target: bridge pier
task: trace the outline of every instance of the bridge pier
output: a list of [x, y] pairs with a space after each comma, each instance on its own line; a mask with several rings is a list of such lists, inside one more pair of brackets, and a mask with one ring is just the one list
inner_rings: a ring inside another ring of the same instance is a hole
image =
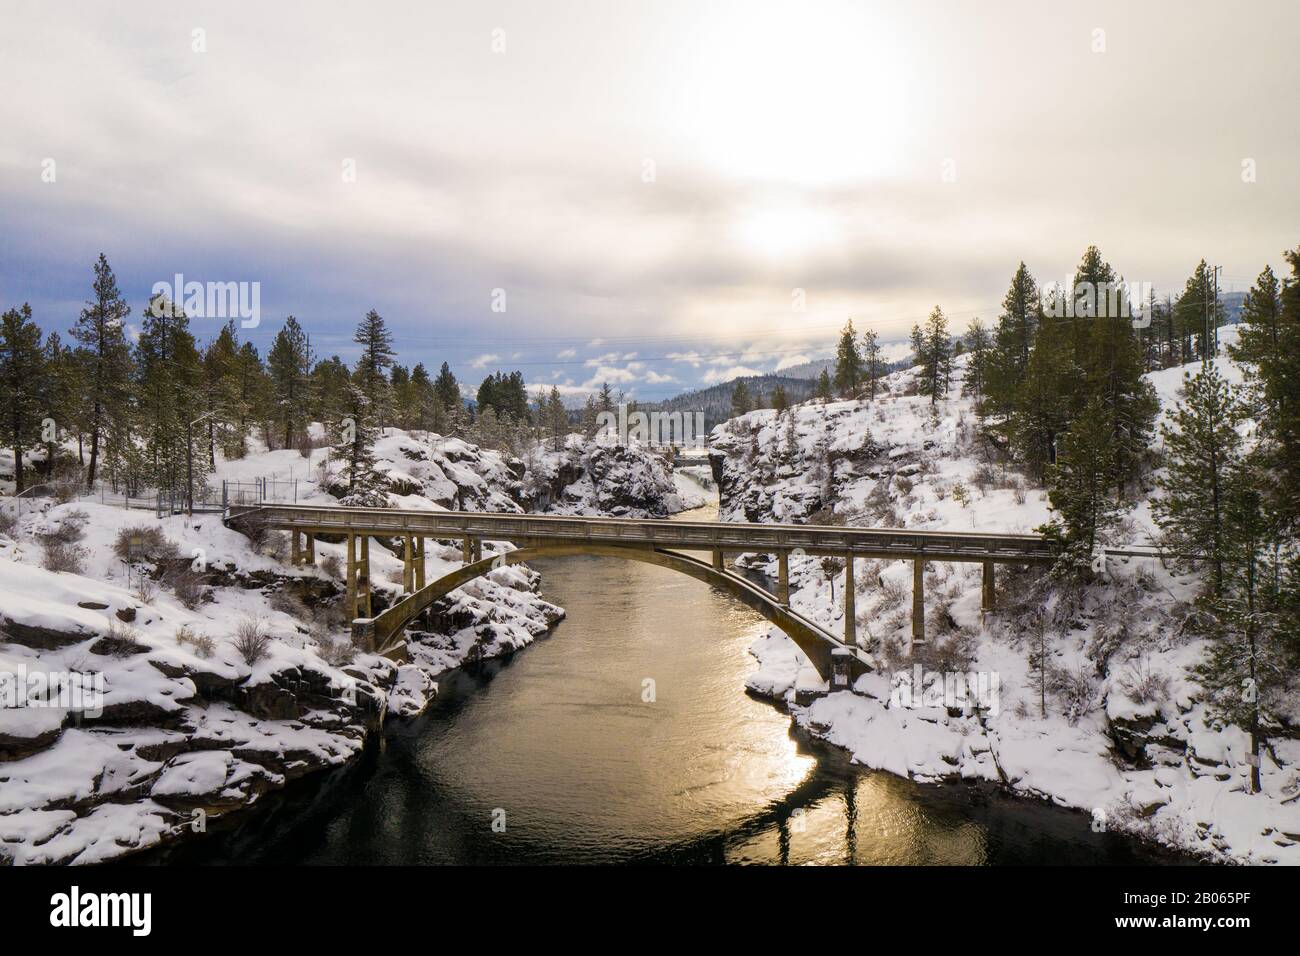
[[846, 556], [844, 596], [844, 643], [852, 647], [856, 646], [856, 617], [854, 571], [854, 559], [851, 554]]
[[995, 566], [993, 561], [984, 561], [983, 565], [982, 580], [982, 598], [981, 607], [985, 612], [994, 610], [996, 605], [995, 582]]
[[781, 552], [778, 557], [779, 572], [778, 585], [778, 598], [780, 603], [787, 606], [789, 605], [789, 555], [785, 552]]
[[725, 571], [723, 550], [719, 549], [713, 549], [712, 556], [712, 561], [714, 569], [718, 571]]
[[413, 537], [406, 534], [403, 538], [403, 593], [410, 594], [415, 590], [415, 570]]
[[370, 553], [370, 536], [363, 533], [360, 537], [360, 551], [358, 585], [358, 613], [354, 616], [363, 616], [372, 617]]
[[315, 534], [311, 532], [304, 532], [305, 546], [305, 564], [315, 566]]
[[357, 616], [357, 582], [358, 570], [356, 560], [356, 534], [348, 533], [346, 539], [347, 558], [346, 563], [346, 607], [349, 620], [354, 620]]
[[924, 573], [925, 563], [924, 559], [918, 558], [913, 560], [912, 629], [912, 636], [913, 644], [924, 644], [926, 640], [924, 611]]
[[426, 554], [427, 538], [418, 535], [415, 539], [416, 548], [415, 561], [415, 590], [423, 589], [426, 585], [426, 575], [427, 571]]
[[291, 530], [290, 534], [291, 542], [291, 566], [297, 567], [301, 563], [300, 532], [296, 530]]

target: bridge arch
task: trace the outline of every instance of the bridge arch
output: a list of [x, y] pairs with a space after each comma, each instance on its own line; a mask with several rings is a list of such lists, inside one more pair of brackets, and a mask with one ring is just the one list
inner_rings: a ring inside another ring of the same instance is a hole
[[834, 658], [845, 659], [848, 680], [869, 669], [866, 657], [856, 648], [851, 648], [817, 624], [780, 603], [777, 597], [745, 578], [714, 567], [709, 563], [680, 552], [643, 546], [558, 543], [532, 543], [525, 546], [467, 564], [407, 595], [375, 618], [357, 618], [353, 623], [353, 638], [358, 645], [381, 653], [397, 645], [404, 630], [418, 615], [452, 591], [498, 568], [555, 557], [590, 555], [638, 561], [671, 569], [726, 591], [786, 633], [808, 657], [820, 676], [831, 680]]

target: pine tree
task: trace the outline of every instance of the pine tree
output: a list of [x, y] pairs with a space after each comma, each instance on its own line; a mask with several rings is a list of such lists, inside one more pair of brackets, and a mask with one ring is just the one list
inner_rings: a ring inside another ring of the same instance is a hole
[[[941, 395], [946, 397], [949, 388], [952, 362], [952, 344], [947, 321], [939, 306], [936, 306], [928, 318], [924, 330], [914, 330], [914, 345], [919, 344], [920, 350], [918, 354], [921, 373], [918, 383], [921, 394], [930, 396], [931, 404], [935, 404]], [[921, 332], [919, 342], [915, 337], [917, 331]]]
[[369, 398], [360, 382], [351, 382], [344, 393], [341, 417], [331, 426], [332, 454], [342, 465], [341, 473], [347, 484], [347, 492], [342, 499], [344, 504], [359, 505], [383, 504], [384, 499], [378, 488], [378, 476], [374, 470], [373, 447], [376, 433], [374, 412]]
[[1261, 440], [1270, 477], [1270, 497], [1285, 526], [1293, 536], [1300, 527], [1300, 248], [1284, 253], [1292, 273], [1280, 292], [1281, 314], [1278, 329], [1278, 346], [1275, 355], [1261, 362], [1258, 369], [1259, 393], [1264, 411], [1261, 420]]
[[[413, 427], [427, 432], [432, 426], [436, 413], [435, 408], [436, 404], [433, 383], [423, 363], [417, 363], [411, 371], [410, 380], [410, 413]], [[446, 421], [441, 421], [436, 431], [441, 434]]]
[[1224, 554], [1222, 589], [1201, 601], [1205, 633], [1212, 638], [1210, 653], [1194, 671], [1205, 691], [1209, 716], [1245, 728], [1251, 737], [1251, 791], [1261, 792], [1260, 767], [1266, 719], [1288, 706], [1295, 689], [1294, 648], [1287, 648], [1287, 625], [1283, 612], [1276, 555], [1279, 542], [1277, 516], [1271, 512], [1261, 488], [1268, 482], [1267, 470], [1256, 456], [1245, 456], [1227, 473], [1223, 488]]
[[1281, 345], [1282, 319], [1279, 282], [1269, 266], [1265, 266], [1242, 303], [1238, 343], [1229, 347], [1230, 354], [1236, 362], [1258, 366], [1276, 359]]
[[[1003, 310], [999, 318], [986, 371], [983, 400], [980, 413], [1005, 426], [1016, 412], [1021, 387], [1028, 372], [1030, 356], [1042, 318], [1040, 295], [1036, 282], [1022, 261], [1017, 268], [1003, 302]], [[1002, 431], [1005, 438], [1007, 430], [1004, 426]]]
[[43, 390], [45, 394], [46, 415], [55, 421], [56, 426], [46, 437], [46, 473], [48, 478], [54, 478], [59, 448], [58, 441], [60, 433], [77, 435], [84, 407], [78, 363], [72, 349], [64, 346], [60, 334], [52, 331], [46, 338], [43, 357], [45, 372]]
[[749, 412], [753, 406], [749, 389], [747, 383], [742, 379], [737, 379], [733, 387], [731, 398], [731, 411], [732, 417], [739, 417]]
[[863, 377], [863, 365], [852, 320], [848, 319], [841, 332], [837, 350], [834, 383], [837, 391], [843, 398], [856, 398], [860, 389]]
[[965, 390], [979, 402], [984, 392], [992, 351], [992, 338], [979, 319], [975, 318], [971, 322], [963, 340], [969, 356], [964, 382]]
[[771, 404], [779, 416], [789, 408], [789, 402], [787, 393], [783, 384], [779, 382], [774, 387], [771, 398]]
[[1040, 532], [1060, 542], [1064, 547], [1069, 564], [1078, 567], [1088, 564], [1101, 539], [1117, 522], [1120, 511], [1109, 491], [1109, 472], [1108, 467], [1111, 433], [1100, 402], [1094, 399], [1075, 420], [1061, 441], [1057, 462], [1048, 469], [1048, 491], [1050, 504], [1055, 514], [1051, 521], [1040, 528]]
[[434, 393], [435, 401], [450, 415], [453, 409], [464, 408], [459, 383], [449, 367], [448, 363], [444, 361], [434, 382]]
[[30, 306], [25, 303], [21, 308], [8, 310], [0, 318], [0, 439], [14, 454], [15, 494], [25, 490], [23, 454], [40, 440], [41, 419], [55, 410], [42, 407], [50, 384], [39, 328], [33, 320]]
[[1060, 383], [1075, 377], [1070, 346], [1063, 331], [1064, 319], [1044, 319], [1032, 346], [1022, 382], [1016, 388], [1009, 419], [996, 429], [1004, 434], [1015, 457], [1022, 461], [1033, 478], [1040, 482], [1046, 481], [1048, 467], [1056, 462], [1058, 438], [1069, 428], [1071, 396], [1062, 389]]
[[[234, 371], [235, 380], [231, 388], [235, 398], [233, 418], [234, 422], [234, 441], [237, 445], [236, 457], [243, 457], [247, 451], [247, 438], [254, 424], [265, 420], [266, 410], [270, 404], [271, 387], [257, 349], [250, 341], [240, 345]], [[268, 448], [270, 443], [268, 434]]]
[[192, 455], [193, 487], [188, 486], [191, 462], [190, 425], [201, 413], [204, 378], [202, 364], [185, 312], [161, 295], [150, 298], [136, 349], [136, 391], [139, 422], [149, 480], [160, 490], [185, 491], [196, 494], [203, 485], [208, 471], [207, 457], [201, 454]]
[[203, 412], [209, 416], [207, 423], [209, 468], [216, 470], [216, 445], [220, 442], [227, 456], [238, 456], [242, 447], [242, 438], [236, 435], [239, 415], [238, 384], [239, 345], [234, 320], [230, 320], [203, 352]]
[[131, 364], [130, 353], [125, 334], [125, 321], [131, 310], [119, 293], [114, 275], [105, 256], [101, 253], [94, 268], [93, 298], [86, 303], [71, 333], [80, 346], [79, 352], [86, 374], [84, 385], [89, 412], [88, 430], [90, 442], [90, 455], [86, 479], [87, 485], [93, 485], [98, 475], [101, 451], [111, 431], [117, 431], [120, 439], [128, 430]]
[[393, 363], [395, 354], [392, 345], [392, 338], [382, 317], [373, 308], [366, 315], [356, 329], [353, 342], [361, 346], [361, 353], [356, 366], [356, 383], [364, 393], [380, 430], [384, 428], [392, 414], [390, 389], [387, 377], [387, 371]]
[[878, 385], [885, 372], [877, 333], [872, 329], [867, 329], [862, 334], [862, 345], [863, 367], [869, 398], [874, 401]]
[[563, 450], [568, 428], [568, 414], [557, 386], [552, 386], [544, 411], [544, 420], [551, 437], [553, 450], [557, 452]]
[[[306, 334], [294, 316], [289, 315], [276, 336], [266, 358], [272, 387], [273, 417], [285, 448], [297, 447], [305, 436], [309, 418], [309, 397], [310, 373], [307, 338]], [[368, 386], [367, 373], [360, 369], [366, 366], [365, 353], [359, 368], [363, 390]], [[373, 394], [367, 390], [368, 397]]]
[[1210, 563], [1214, 596], [1222, 594], [1224, 580], [1225, 530], [1225, 500], [1227, 477], [1239, 464], [1242, 440], [1237, 428], [1245, 413], [1233, 392], [1212, 362], [1194, 377], [1184, 375], [1183, 397], [1174, 414], [1173, 423], [1160, 426], [1166, 449], [1167, 469], [1157, 483], [1164, 494], [1153, 502], [1153, 514], [1176, 554], [1194, 555]]
[[815, 393], [815, 397], [823, 404], [829, 403], [833, 397], [832, 385], [827, 369], [823, 368], [817, 380], [817, 384]]

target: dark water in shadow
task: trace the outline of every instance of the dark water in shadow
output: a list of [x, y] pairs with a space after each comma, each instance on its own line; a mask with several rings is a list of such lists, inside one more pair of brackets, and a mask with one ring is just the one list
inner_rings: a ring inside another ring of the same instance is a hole
[[509, 863], [720, 862], [885, 864], [1124, 863], [1169, 862], [1176, 859], [1115, 835], [1093, 833], [1085, 815], [1006, 796], [991, 788], [961, 785], [930, 787], [852, 766], [843, 754], [792, 731], [788, 715], [744, 692], [743, 680], [754, 664], [746, 649], [763, 625], [759, 616], [698, 582], [659, 567], [597, 558], [562, 558], [539, 563], [545, 593], [570, 615], [551, 635], [512, 657], [445, 675], [431, 711], [413, 723], [394, 726], [356, 767], [301, 782], [235, 830], [168, 852], [166, 859], [218, 863]]

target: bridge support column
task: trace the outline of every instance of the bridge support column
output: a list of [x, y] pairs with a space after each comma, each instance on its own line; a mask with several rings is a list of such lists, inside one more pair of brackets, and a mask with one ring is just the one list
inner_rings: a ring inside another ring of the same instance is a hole
[[853, 652], [847, 648], [836, 648], [831, 651], [831, 674], [829, 684], [829, 688], [831, 692], [841, 688], [848, 688], [851, 684], [851, 666], [853, 659]]
[[315, 533], [307, 532], [304, 533], [305, 545], [305, 564], [315, 566]]
[[403, 539], [403, 589], [406, 594], [412, 593], [415, 589], [414, 584], [415, 573], [414, 562], [414, 548], [412, 536], [407, 534]]
[[471, 542], [471, 562], [477, 562], [483, 559], [483, 544], [482, 539], [474, 538]]
[[417, 590], [422, 589], [426, 586], [426, 548], [427, 540], [422, 536], [418, 536], [415, 540], [416, 549], [415, 562], [415, 586]]
[[778, 581], [778, 598], [780, 603], [787, 606], [789, 605], [789, 555], [783, 551], [778, 557], [779, 574]]
[[983, 611], [991, 611], [995, 609], [996, 602], [995, 587], [995, 566], [993, 561], [984, 561], [983, 565], [982, 588], [982, 601], [981, 606]]
[[856, 646], [856, 619], [854, 569], [854, 558], [850, 555], [846, 557], [844, 596], [844, 643], [851, 647]]
[[346, 605], [349, 622], [357, 617], [357, 586], [358, 570], [356, 556], [357, 545], [355, 534], [349, 533], [346, 539], [347, 557], [346, 580], [347, 578]]
[[462, 540], [462, 559], [465, 564], [468, 564], [472, 562], [472, 549], [471, 538], [467, 536]]
[[723, 551], [720, 549], [714, 549], [712, 553], [712, 561], [714, 569], [720, 571], [724, 571], [725, 569]]
[[300, 532], [295, 529], [290, 531], [291, 543], [291, 566], [299, 566], [302, 562], [302, 557], [300, 545]]
[[922, 644], [926, 642], [925, 629], [924, 575], [925, 563], [924, 559], [916, 558], [913, 563], [912, 639], [914, 644]]
[[363, 534], [360, 538], [360, 567], [358, 603], [359, 607], [358, 616], [362, 610], [365, 617], [372, 617], [371, 582], [369, 535]]

